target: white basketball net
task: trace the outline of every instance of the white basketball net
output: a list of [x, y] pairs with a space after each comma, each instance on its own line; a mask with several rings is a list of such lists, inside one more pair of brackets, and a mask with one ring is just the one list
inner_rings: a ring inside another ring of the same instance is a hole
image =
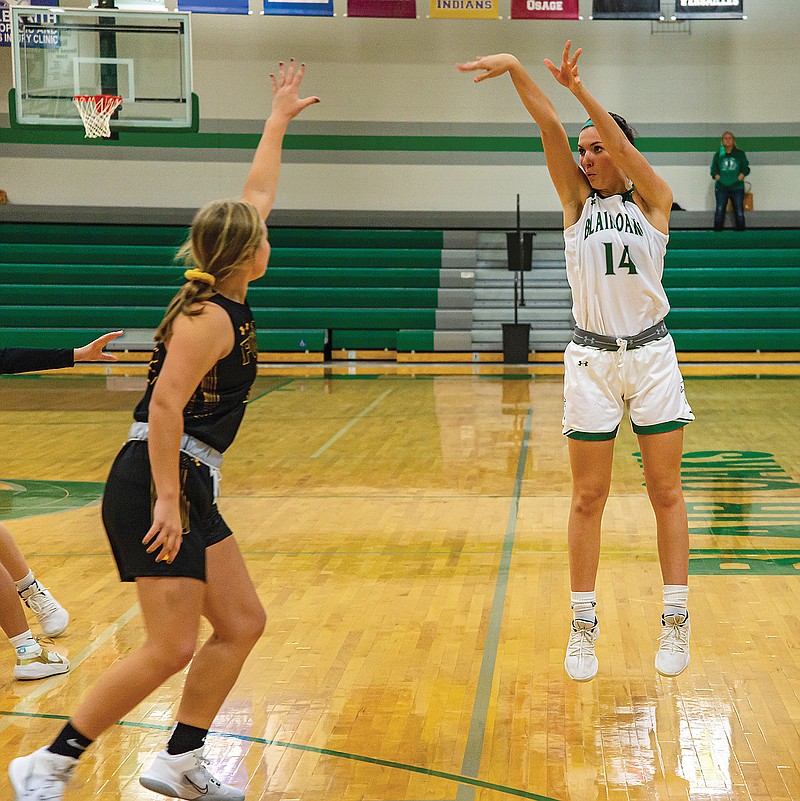
[[94, 96], [75, 96], [73, 100], [82, 118], [85, 130], [85, 138], [109, 138], [111, 134], [109, 125], [110, 117], [122, 101], [122, 96], [96, 95]]

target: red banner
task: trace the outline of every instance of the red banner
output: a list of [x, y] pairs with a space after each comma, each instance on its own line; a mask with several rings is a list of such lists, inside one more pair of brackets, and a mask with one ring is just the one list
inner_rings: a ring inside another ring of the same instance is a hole
[[416, 18], [416, 0], [348, 0], [347, 7], [347, 17], [380, 18]]
[[579, 19], [579, 0], [511, 0], [511, 19], [548, 19], [575, 20]]

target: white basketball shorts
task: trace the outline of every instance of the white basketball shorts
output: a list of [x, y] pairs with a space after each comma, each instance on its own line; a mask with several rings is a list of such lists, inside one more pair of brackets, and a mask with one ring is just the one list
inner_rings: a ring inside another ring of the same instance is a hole
[[668, 335], [662, 339], [632, 350], [610, 351], [581, 346], [571, 341], [564, 354], [565, 371], [563, 433], [570, 438], [588, 440], [607, 440], [615, 437], [627, 405], [633, 429], [638, 434], [657, 433], [676, 429], [695, 419], [687, 400], [672, 337]]

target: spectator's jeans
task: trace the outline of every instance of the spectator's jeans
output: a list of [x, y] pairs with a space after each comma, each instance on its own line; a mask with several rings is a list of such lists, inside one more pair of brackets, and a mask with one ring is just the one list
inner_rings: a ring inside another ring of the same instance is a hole
[[732, 200], [736, 229], [741, 230], [745, 229], [744, 207], [744, 188], [729, 188], [723, 187], [717, 182], [715, 187], [716, 203], [716, 207], [714, 221], [714, 226], [715, 230], [721, 230], [724, 226], [725, 212], [729, 199]]

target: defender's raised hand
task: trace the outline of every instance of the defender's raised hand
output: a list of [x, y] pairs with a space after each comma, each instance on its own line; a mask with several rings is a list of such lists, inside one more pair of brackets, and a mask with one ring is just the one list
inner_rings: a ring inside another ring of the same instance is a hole
[[581, 80], [579, 76], [577, 64], [579, 57], [582, 52], [582, 48], [578, 48], [571, 59], [570, 56], [571, 40], [567, 40], [562, 56], [562, 62], [560, 68], [557, 68], [551, 60], [545, 59], [544, 64], [551, 72], [558, 82], [573, 92], [581, 85]]
[[306, 68], [305, 64], [297, 65], [293, 57], [287, 67], [284, 62], [279, 62], [279, 70], [277, 75], [273, 74], [270, 75], [273, 93], [272, 114], [277, 114], [290, 121], [310, 105], [320, 102], [319, 98], [315, 96], [302, 99], [298, 96], [299, 88]]
[[473, 61], [456, 65], [457, 69], [462, 72], [479, 71], [483, 70], [483, 74], [478, 75], [472, 80], [477, 83], [489, 78], [497, 77], [509, 71], [520, 64], [517, 58], [510, 54], [505, 53], [480, 57]]

